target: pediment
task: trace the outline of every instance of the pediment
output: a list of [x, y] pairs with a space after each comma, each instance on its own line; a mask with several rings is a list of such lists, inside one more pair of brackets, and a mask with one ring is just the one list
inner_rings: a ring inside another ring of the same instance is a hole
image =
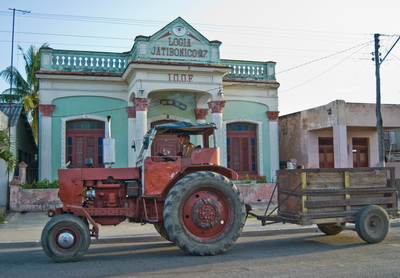
[[136, 49], [138, 58], [146, 60], [173, 61], [220, 64], [219, 53], [219, 47], [221, 43], [218, 41], [210, 41], [184, 20], [180, 17], [179, 17], [157, 32], [149, 37], [141, 36], [135, 39], [135, 44], [140, 44]]

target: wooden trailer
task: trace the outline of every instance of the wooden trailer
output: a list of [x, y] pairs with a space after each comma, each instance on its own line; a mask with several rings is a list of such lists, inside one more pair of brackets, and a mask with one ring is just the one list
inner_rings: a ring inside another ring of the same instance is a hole
[[395, 185], [395, 169], [387, 167], [379, 168], [349, 168], [281, 170], [277, 171], [277, 185], [278, 203], [276, 216], [271, 216], [273, 212], [261, 216], [252, 214], [262, 221], [262, 225], [278, 222], [284, 222], [305, 225], [317, 224], [319, 229], [326, 234], [331, 235], [341, 233], [346, 223], [355, 223], [356, 230], [359, 236], [368, 243], [376, 243], [385, 239], [390, 227], [389, 218], [398, 218], [397, 193]]

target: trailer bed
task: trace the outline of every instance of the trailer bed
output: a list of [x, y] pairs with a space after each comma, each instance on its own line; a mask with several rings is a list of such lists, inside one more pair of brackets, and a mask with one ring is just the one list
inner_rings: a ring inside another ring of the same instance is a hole
[[[302, 225], [309, 225], [316, 224], [321, 231], [328, 235], [335, 235], [341, 232], [347, 223], [355, 223], [355, 227], [359, 236], [368, 243], [377, 243], [385, 239], [388, 233], [390, 225], [390, 218], [398, 218], [397, 192], [395, 184], [395, 167], [379, 167], [375, 168], [345, 168], [281, 170], [277, 171], [277, 182], [278, 206], [268, 214], [271, 201], [269, 202], [264, 215], [256, 215], [249, 210], [248, 214], [256, 217], [264, 225], [280, 222]], [[272, 214], [277, 210], [277, 215]]]
[[287, 222], [302, 225], [329, 223], [355, 222], [357, 214], [362, 207], [369, 205], [379, 205], [388, 213], [389, 217], [394, 218], [398, 216], [397, 199], [397, 191], [395, 185], [395, 181], [394, 168], [383, 167], [381, 168], [347, 168], [282, 170], [278, 171], [278, 216], [282, 222]]

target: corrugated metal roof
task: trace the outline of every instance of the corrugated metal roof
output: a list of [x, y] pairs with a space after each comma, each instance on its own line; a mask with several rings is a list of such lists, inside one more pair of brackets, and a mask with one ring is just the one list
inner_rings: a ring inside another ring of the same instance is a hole
[[0, 106], [0, 111], [1, 111], [10, 118], [10, 126], [12, 127], [16, 125], [20, 116], [20, 115], [23, 110], [23, 106], [22, 104], [10, 103], [12, 104], [5, 103], [1, 103]]

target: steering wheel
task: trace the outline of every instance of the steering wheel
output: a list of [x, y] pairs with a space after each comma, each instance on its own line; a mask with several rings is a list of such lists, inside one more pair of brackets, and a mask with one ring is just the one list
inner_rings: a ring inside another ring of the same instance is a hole
[[157, 155], [164, 158], [162, 159], [165, 161], [176, 161], [170, 157], [166, 156], [165, 154], [160, 152], [156, 152]]

